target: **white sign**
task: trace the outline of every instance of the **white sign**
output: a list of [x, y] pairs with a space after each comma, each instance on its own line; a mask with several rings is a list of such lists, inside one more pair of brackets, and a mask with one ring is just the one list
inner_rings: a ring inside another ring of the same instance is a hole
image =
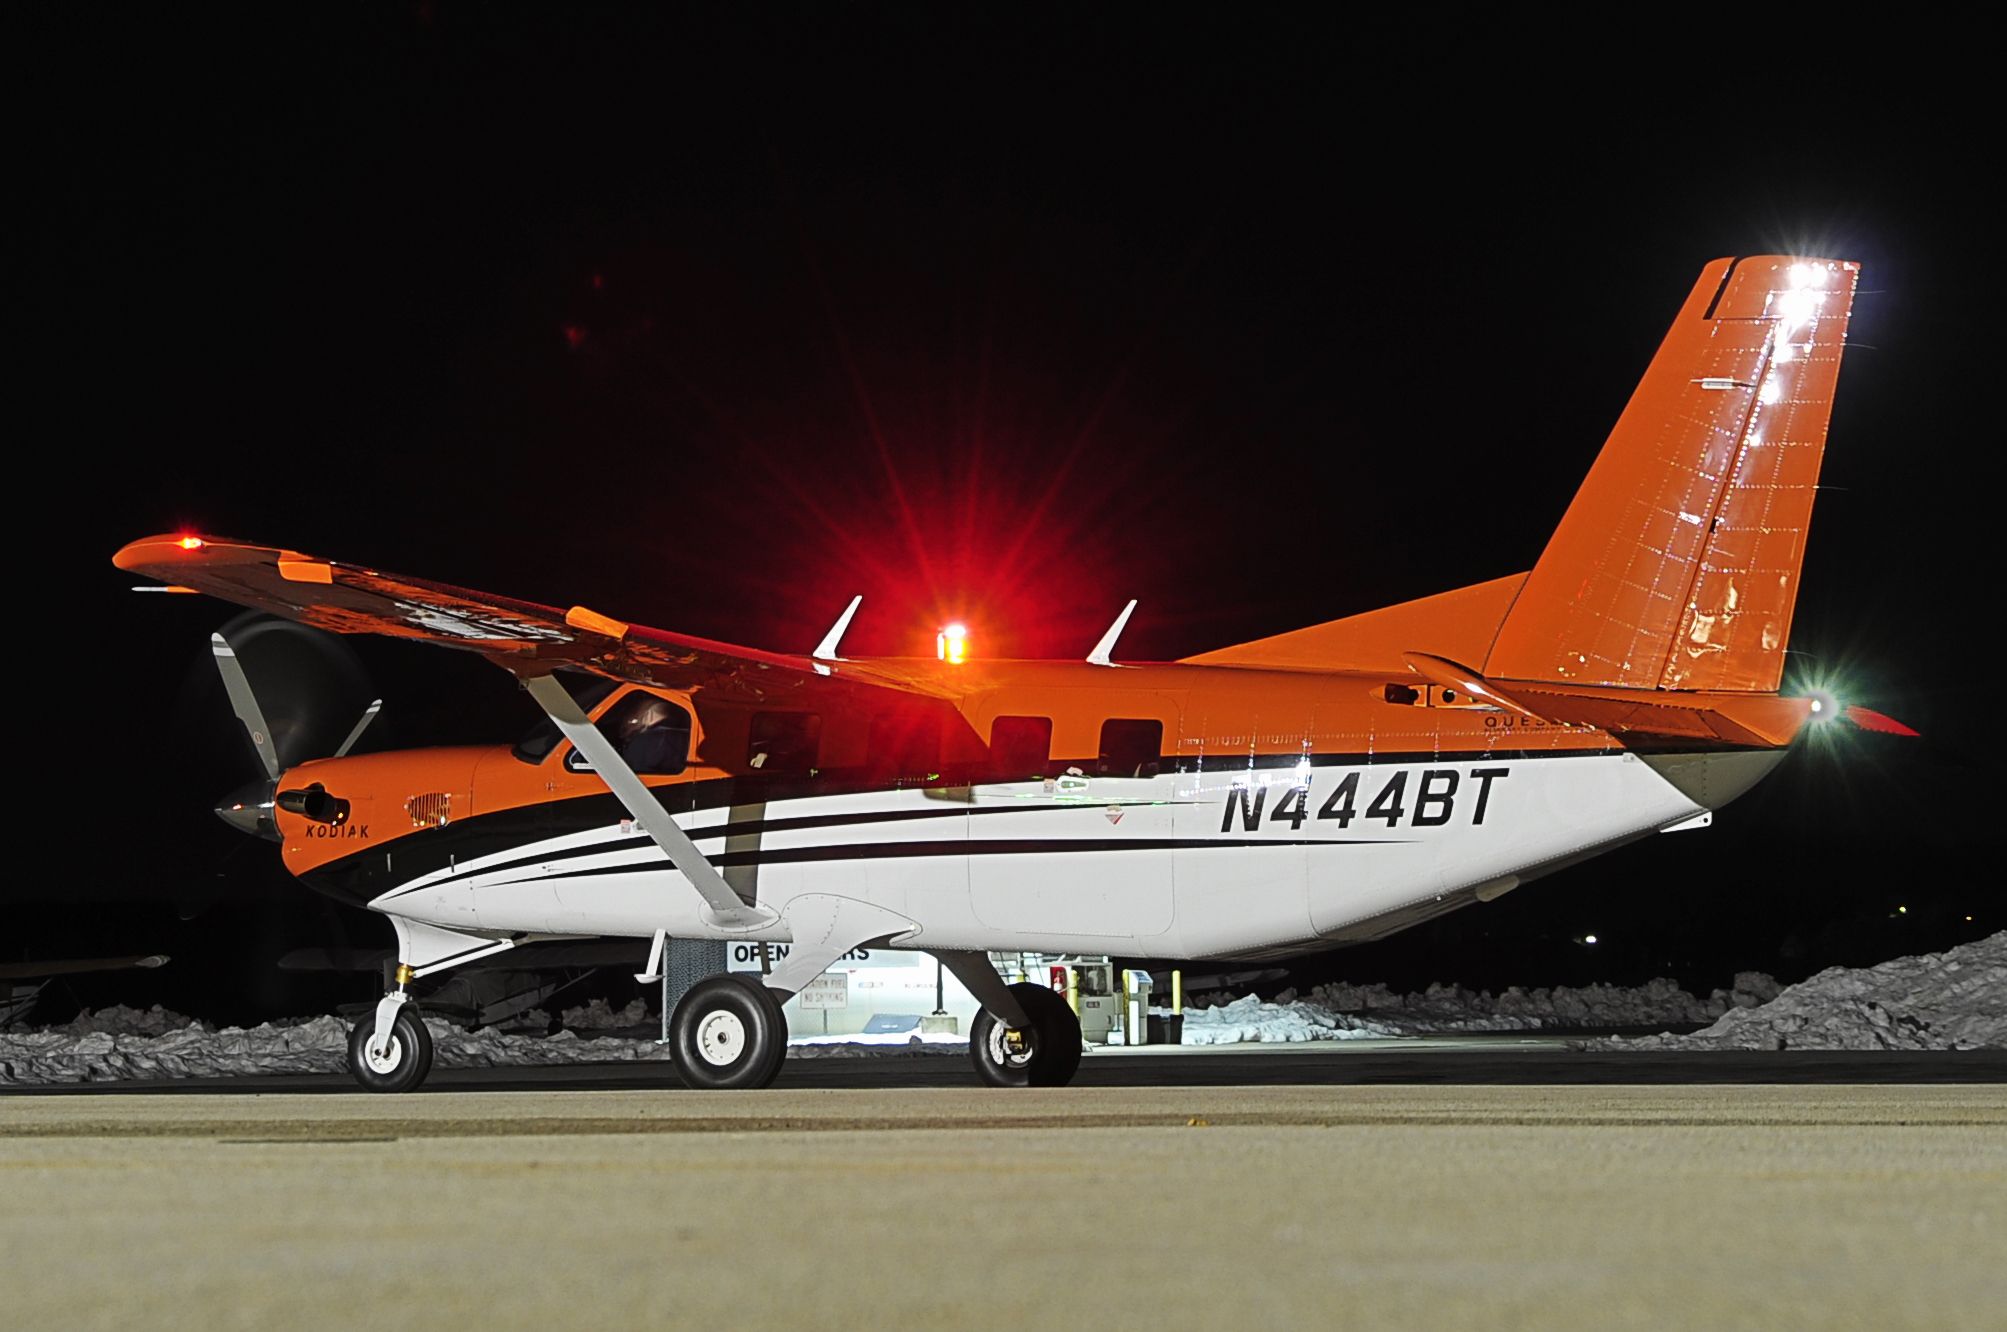
[[[924, 960], [928, 965], [928, 975], [932, 974], [933, 959], [915, 951], [874, 947], [853, 949], [831, 965], [835, 969], [849, 970], [861, 967], [912, 967]], [[727, 970], [734, 972], [759, 972], [761, 968], [761, 947], [759, 943], [733, 942], [728, 945]], [[772, 966], [778, 967], [791, 950], [788, 944], [767, 944]]]
[[809, 982], [799, 995], [800, 1007], [805, 1011], [843, 1009], [848, 1008], [848, 974], [840, 971], [825, 974]]

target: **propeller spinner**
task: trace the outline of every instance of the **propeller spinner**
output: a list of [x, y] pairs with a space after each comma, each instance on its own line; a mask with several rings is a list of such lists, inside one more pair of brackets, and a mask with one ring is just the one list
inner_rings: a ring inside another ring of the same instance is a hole
[[[276, 787], [284, 768], [268, 722], [236, 651], [221, 632], [212, 634], [212, 654], [235, 715], [243, 725], [265, 771], [265, 778], [246, 783], [226, 795], [214, 808], [218, 817], [238, 831], [273, 841], [281, 840], [274, 812], [283, 797]], [[346, 756], [379, 713], [382, 699], [375, 699], [367, 707], [331, 757]], [[288, 802], [288, 808], [301, 802]]]

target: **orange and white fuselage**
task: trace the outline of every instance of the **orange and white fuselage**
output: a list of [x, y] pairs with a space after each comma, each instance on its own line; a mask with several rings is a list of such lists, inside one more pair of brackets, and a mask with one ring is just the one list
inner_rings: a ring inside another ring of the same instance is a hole
[[[281, 810], [286, 864], [307, 883], [386, 913], [469, 933], [618, 935], [793, 940], [787, 904], [801, 894], [863, 899], [912, 923], [894, 945], [986, 951], [1076, 951], [1170, 958], [1293, 952], [1379, 936], [1476, 900], [1488, 900], [1552, 869], [1659, 830], [1691, 823], [1762, 776], [1782, 750], [1720, 747], [1703, 754], [1639, 753], [1596, 728], [1543, 723], [1492, 707], [1387, 702], [1387, 686], [1410, 687], [1393, 675], [1313, 674], [1185, 665], [1109, 668], [1051, 663], [986, 663], [985, 676], [1010, 683], [968, 697], [973, 726], [1035, 706], [1054, 713], [1056, 739], [1113, 717], [1159, 721], [1168, 740], [1147, 774], [1107, 772], [1091, 742], [1058, 753], [1038, 776], [971, 772], [967, 781], [861, 789], [839, 772], [796, 780], [702, 766], [651, 783], [701, 850], [779, 919], [761, 928], [712, 927], [677, 870], [563, 742], [532, 763], [503, 747], [409, 752], [302, 764], [283, 779], [291, 787], [317, 782], [354, 803], [350, 819], [334, 829]], [[700, 702], [692, 750], [705, 748]], [[602, 716], [621, 704], [622, 690], [594, 710]]]
[[[474, 651], [517, 675], [551, 722], [534, 744], [370, 755], [301, 764], [275, 778], [275, 817], [288, 867], [307, 883], [390, 916], [413, 975], [553, 934], [787, 942], [791, 960], [765, 983], [790, 994], [827, 961], [860, 944], [925, 949], [949, 959], [995, 951], [1083, 952], [1169, 958], [1280, 955], [1378, 937], [1658, 831], [1699, 827], [1774, 766], [1803, 728], [1839, 710], [1781, 693], [1784, 656], [1858, 266], [1839, 261], [1763, 256], [1708, 265], [1534, 570], [1168, 664], [1115, 664], [1111, 652], [1127, 611], [1085, 661], [983, 661], [957, 629], [943, 630], [941, 660], [841, 658], [836, 645], [856, 603], [813, 655], [778, 654], [642, 627], [579, 606], [563, 611], [275, 548], [175, 534], [132, 543], [119, 566], [338, 632], [371, 632]], [[387, 1041], [392, 995], [375, 1034]]]

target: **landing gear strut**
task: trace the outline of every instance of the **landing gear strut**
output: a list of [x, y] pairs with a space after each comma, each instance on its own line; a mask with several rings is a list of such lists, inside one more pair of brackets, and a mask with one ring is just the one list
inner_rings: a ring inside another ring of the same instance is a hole
[[700, 1089], [754, 1089], [769, 1086], [778, 1074], [786, 1051], [787, 1027], [779, 998], [754, 977], [726, 974], [708, 978], [692, 987], [674, 1009], [669, 1030], [671, 1055], [677, 1071], [689, 1086]]
[[1081, 1029], [1078, 1019], [1064, 999], [1049, 988], [1021, 982], [1007, 987], [1031, 1024], [1024, 1028], [1012, 1028], [985, 1008], [976, 1017], [970, 1029], [970, 1055], [978, 1075], [989, 1085], [1001, 1087], [1054, 1087], [1067, 1085], [1075, 1075], [1082, 1057]]

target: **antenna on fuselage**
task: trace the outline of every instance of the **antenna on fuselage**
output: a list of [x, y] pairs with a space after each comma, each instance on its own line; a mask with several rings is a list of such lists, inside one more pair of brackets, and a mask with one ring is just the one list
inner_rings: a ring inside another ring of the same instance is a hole
[[[811, 654], [812, 659], [819, 661], [841, 660], [837, 656], [838, 645], [862, 601], [862, 594], [853, 597], [848, 606]], [[818, 664], [817, 670], [827, 675], [827, 670]]]
[[1136, 599], [1131, 599], [1086, 658], [1087, 663], [1102, 666], [1113, 666], [1111, 655], [1114, 647], [1138, 603]]

